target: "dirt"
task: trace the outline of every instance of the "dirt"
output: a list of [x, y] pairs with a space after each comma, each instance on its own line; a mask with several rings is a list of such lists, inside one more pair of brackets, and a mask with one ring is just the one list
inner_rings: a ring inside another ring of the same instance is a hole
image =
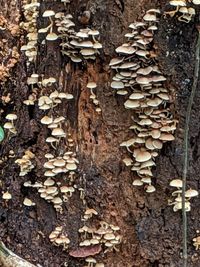
[[[171, 193], [169, 186], [169, 180], [182, 176], [183, 139], [183, 133], [186, 107], [193, 79], [195, 42], [197, 37], [195, 25], [198, 21], [192, 21], [188, 24], [178, 23], [176, 18], [162, 18], [155, 40], [157, 47], [159, 63], [162, 70], [167, 79], [168, 86], [177, 97], [171, 108], [179, 122], [175, 141], [164, 146], [157, 160], [154, 172], [157, 189], [156, 194], [148, 195], [142, 190], [131, 186], [133, 175], [123, 164], [122, 157], [127, 152], [118, 146], [122, 141], [131, 136], [131, 132], [127, 130], [131, 121], [131, 113], [124, 110], [123, 100], [112, 92], [110, 85], [112, 74], [108, 67], [109, 60], [115, 55], [114, 49], [122, 43], [129, 24], [144, 14], [144, 10], [154, 7], [159, 7], [163, 10], [169, 9], [164, 1], [124, 1], [96, 0], [94, 1], [73, 1], [69, 10], [76, 19], [77, 28], [83, 27], [77, 19], [85, 9], [91, 10], [92, 16], [89, 26], [93, 27], [101, 32], [101, 41], [104, 48], [96, 62], [80, 65], [71, 64], [61, 57], [57, 41], [46, 48], [40, 44], [39, 49], [40, 56], [36, 66], [38, 73], [62, 78], [64, 82], [64, 91], [74, 95], [75, 99], [58, 107], [54, 113], [68, 117], [72, 134], [75, 140], [80, 163], [76, 178], [76, 185], [85, 189], [85, 200], [88, 206], [99, 211], [94, 223], [102, 220], [119, 226], [123, 237], [122, 243], [118, 252], [100, 253], [96, 258], [100, 262], [104, 262], [105, 266], [116, 267], [182, 267], [181, 251], [182, 243], [181, 214], [172, 212], [172, 207], [166, 205]], [[14, 198], [7, 204], [0, 199], [0, 237], [11, 250], [34, 264], [40, 264], [44, 267], [61, 267], [66, 262], [68, 267], [84, 266], [84, 260], [76, 259], [69, 256], [68, 252], [52, 245], [47, 237], [57, 225], [63, 225], [67, 232], [71, 241], [69, 249], [76, 249], [80, 240], [78, 229], [84, 224], [81, 220], [86, 206], [80, 199], [78, 189], [66, 205], [62, 215], [56, 213], [52, 206], [40, 198], [36, 190], [23, 187], [23, 183], [28, 180], [36, 181], [45, 181], [42, 164], [45, 162], [44, 155], [52, 150], [44, 143], [48, 133], [41, 125], [40, 120], [43, 114], [36, 106], [28, 107], [22, 104], [29, 94], [30, 90], [26, 84], [27, 71], [25, 56], [21, 55], [19, 63], [12, 71], [10, 80], [1, 86], [0, 97], [11, 94], [11, 102], [5, 105], [0, 103], [3, 112], [1, 116], [1, 125], [5, 123], [5, 115], [14, 110], [18, 116], [17, 125], [18, 135], [10, 139], [7, 137], [0, 146], [0, 155], [4, 160], [1, 166], [2, 191], [8, 190]], [[188, 180], [188, 187], [200, 189], [199, 177], [200, 155], [199, 149], [200, 129], [199, 117], [200, 91], [197, 89], [190, 127], [190, 164]], [[192, 240], [196, 234], [196, 230], [200, 229], [199, 209], [199, 198], [192, 200], [192, 209], [188, 216], [188, 239], [189, 267], [199, 267], [200, 253], [196, 252], [192, 244]], [[24, 177], [19, 177], [19, 167], [13, 162], [18, 158], [22, 157], [26, 149], [30, 149], [36, 156], [34, 170]], [[88, 77], [98, 83], [97, 95], [102, 109], [102, 115], [97, 115], [86, 88]], [[59, 3], [42, 1], [41, 13], [47, 8], [57, 11], [64, 7]], [[22, 205], [24, 197], [29, 197], [36, 203], [36, 207], [29, 208]], [[0, 2], [3, 7], [3, 15], [9, 19], [13, 16], [6, 7], [6, 1], [2, 0]], [[21, 36], [12, 41], [19, 45], [24, 41]], [[8, 158], [9, 150], [14, 150], [15, 158]], [[44, 20], [37, 22], [40, 27], [44, 25]], [[21, 0], [17, 5], [21, 8]]]

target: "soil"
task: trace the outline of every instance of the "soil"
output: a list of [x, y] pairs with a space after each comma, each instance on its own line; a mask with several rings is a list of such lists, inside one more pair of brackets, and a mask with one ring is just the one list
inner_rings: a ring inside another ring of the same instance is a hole
[[[155, 194], [147, 195], [143, 189], [133, 188], [131, 184], [134, 177], [130, 170], [123, 165], [122, 158], [127, 152], [118, 145], [132, 134], [128, 130], [131, 120], [131, 112], [124, 109], [122, 98], [114, 94], [110, 87], [112, 73], [108, 67], [108, 63], [115, 54], [114, 49], [122, 43], [129, 24], [143, 15], [145, 10], [155, 7], [163, 10], [169, 10], [164, 1], [112, 0], [99, 0], [83, 1], [73, 0], [68, 11], [76, 18], [77, 29], [84, 26], [77, 20], [84, 10], [91, 10], [92, 16], [89, 26], [100, 31], [103, 50], [95, 63], [91, 63], [76, 65], [70, 63], [61, 57], [58, 41], [46, 47], [39, 45], [39, 55], [36, 66], [37, 72], [63, 80], [65, 92], [71, 93], [76, 97], [68, 104], [64, 104], [55, 109], [55, 113], [67, 117], [70, 123], [72, 135], [75, 140], [78, 156], [80, 162], [76, 180], [77, 187], [85, 189], [85, 199], [87, 206], [96, 209], [98, 213], [96, 221], [104, 220], [120, 227], [123, 240], [118, 252], [101, 253], [95, 258], [109, 267], [181, 267], [182, 263], [181, 255], [182, 239], [181, 214], [173, 212], [172, 207], [167, 204], [171, 194], [169, 180], [182, 176], [183, 141], [183, 136], [186, 108], [193, 80], [195, 44], [197, 37], [195, 26], [198, 22], [193, 20], [188, 24], [177, 22], [176, 18], [162, 18], [155, 39], [160, 67], [167, 78], [167, 85], [177, 97], [172, 108], [175, 116], [179, 121], [175, 141], [165, 144], [157, 161], [154, 173], [157, 190]], [[0, 200], [0, 238], [13, 252], [35, 264], [40, 264], [44, 267], [59, 267], [63, 266], [74, 267], [84, 266], [84, 260], [77, 259], [70, 257], [68, 252], [52, 245], [47, 237], [57, 225], [64, 225], [71, 241], [70, 249], [78, 248], [79, 238], [78, 229], [83, 225], [82, 218], [85, 208], [77, 190], [65, 205], [63, 215], [57, 214], [52, 206], [40, 198], [36, 190], [24, 187], [23, 183], [28, 180], [35, 181], [44, 181], [44, 171], [42, 165], [45, 161], [44, 155], [52, 150], [44, 143], [48, 133], [40, 123], [43, 113], [37, 106], [29, 107], [22, 104], [29, 94], [30, 90], [25, 81], [31, 70], [27, 72], [25, 55], [21, 55], [20, 60], [11, 73], [10, 78], [5, 84], [1, 85], [0, 97], [11, 94], [11, 100], [8, 104], [0, 103], [2, 111], [1, 118], [1, 125], [5, 124], [5, 115], [15, 110], [18, 117], [16, 126], [18, 133], [16, 137], [11, 138], [7, 137], [0, 145], [0, 155], [3, 160], [1, 167], [1, 180], [2, 192], [7, 190], [12, 194], [13, 198], [8, 204]], [[190, 164], [188, 178], [188, 186], [200, 190], [199, 176], [200, 156], [199, 146], [200, 136], [200, 92], [198, 88], [195, 99], [190, 126]], [[199, 267], [200, 253], [193, 248], [192, 240], [196, 235], [196, 230], [200, 229], [199, 204], [199, 197], [192, 201], [192, 209], [188, 216], [188, 239], [189, 267]], [[36, 156], [34, 163], [35, 167], [27, 176], [19, 177], [19, 167], [15, 164], [15, 160], [22, 157], [26, 149], [30, 149]], [[89, 98], [89, 94], [86, 88], [88, 77], [98, 82], [97, 96], [102, 110], [102, 115], [97, 115]], [[64, 6], [58, 1], [41, 1], [41, 14], [45, 9], [62, 10]], [[2, 12], [5, 17], [10, 20], [15, 15], [6, 0], [1, 0]], [[19, 47], [23, 40], [23, 36], [12, 38], [8, 36], [10, 47], [17, 44]], [[36, 203], [36, 207], [29, 208], [22, 205], [24, 197], [29, 197]], [[21, 1], [11, 1], [17, 6], [21, 9]], [[9, 157], [9, 150], [15, 151], [15, 157]], [[40, 27], [44, 25], [42, 18], [38, 23]]]

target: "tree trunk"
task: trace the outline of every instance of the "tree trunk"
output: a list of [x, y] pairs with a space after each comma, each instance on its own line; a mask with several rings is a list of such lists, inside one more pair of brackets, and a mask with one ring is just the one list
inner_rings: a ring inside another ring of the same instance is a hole
[[[9, 69], [9, 77], [1, 82], [1, 126], [6, 123], [6, 114], [15, 113], [18, 119], [14, 123], [18, 134], [12, 134], [5, 130], [5, 138], [1, 144], [1, 193], [8, 191], [12, 196], [11, 200], [0, 200], [0, 238], [10, 250], [32, 263], [47, 267], [58, 267], [62, 266], [75, 267], [88, 265], [84, 259], [70, 256], [79, 246], [81, 235], [78, 231], [84, 225], [98, 228], [101, 221], [120, 227], [119, 233], [122, 239], [116, 250], [105, 252], [105, 247], [93, 258], [109, 267], [174, 267], [182, 266], [181, 252], [182, 248], [182, 227], [181, 214], [173, 211], [168, 204], [172, 191], [169, 185], [170, 180], [182, 177], [183, 133], [187, 102], [193, 78], [194, 54], [197, 35], [194, 20], [188, 24], [177, 22], [176, 18], [161, 18], [155, 37], [159, 65], [163, 73], [167, 78], [167, 88], [174, 88], [176, 96], [175, 104], [170, 107], [175, 118], [179, 120], [175, 141], [165, 143], [156, 161], [156, 166], [153, 171], [157, 192], [148, 195], [143, 188], [132, 186], [132, 182], [137, 177], [121, 160], [130, 153], [119, 146], [122, 142], [131, 138], [132, 134], [129, 128], [132, 122], [132, 111], [125, 110], [123, 97], [116, 95], [110, 85], [113, 75], [109, 67], [110, 60], [116, 56], [115, 49], [125, 42], [124, 34], [128, 32], [128, 25], [136, 20], [141, 20], [146, 10], [159, 7], [163, 12], [167, 8], [165, 1], [131, 0], [105, 0], [81, 1], [75, 0], [65, 5], [59, 1], [41, 1], [37, 23], [38, 30], [47, 26], [47, 19], [42, 17], [43, 12], [48, 9], [72, 14], [76, 31], [88, 27], [98, 30], [103, 48], [94, 61], [85, 60], [81, 63], [74, 63], [61, 53], [60, 40], [50, 41], [44, 45], [39, 34], [37, 59], [27, 67], [27, 58], [20, 47], [27, 43], [27, 31], [13, 32], [14, 26], [25, 20], [22, 0], [0, 0], [2, 16], [7, 20], [7, 24], [0, 24], [6, 30], [0, 30], [1, 39], [5, 39], [8, 50], [16, 46], [20, 56], [17, 63]], [[70, 182], [68, 174], [58, 176], [57, 181], [63, 185], [74, 186], [75, 191], [64, 205], [62, 214], [55, 211], [53, 205], [40, 197], [37, 188], [23, 186], [26, 181], [43, 183], [46, 179], [43, 166], [46, 161], [45, 154], [50, 153], [58, 157], [69, 150], [69, 144], [63, 137], [55, 149], [45, 142], [50, 132], [46, 125], [41, 124], [40, 120], [47, 114], [57, 117], [63, 115], [66, 119], [63, 128], [74, 142], [72, 149], [79, 161], [74, 180]], [[45, 78], [54, 77], [58, 82], [44, 89], [37, 87], [35, 93], [37, 99], [43, 95], [48, 95], [56, 89], [74, 96], [73, 100], [64, 100], [52, 110], [42, 111], [37, 104], [27, 106], [23, 103], [33, 91], [31, 85], [27, 85], [27, 80], [34, 72]], [[199, 119], [200, 113], [198, 109], [200, 98], [198, 89], [193, 108], [190, 137], [190, 164], [188, 180], [188, 186], [198, 190], [199, 186]], [[188, 238], [189, 266], [199, 266], [199, 255], [195, 251], [192, 243], [200, 224], [198, 213], [198, 197], [192, 201], [192, 208], [188, 216]], [[63, 251], [61, 246], [55, 246], [48, 238], [57, 226], [62, 226], [70, 241], [69, 248]], [[31, 161], [34, 167], [25, 176], [19, 176], [19, 165], [15, 161], [22, 158], [27, 150], [31, 151], [35, 156]], [[90, 97], [90, 91], [86, 86], [91, 80], [97, 83], [95, 91], [102, 112], [97, 113]], [[99, 213], [88, 220], [82, 221], [86, 208], [94, 208]], [[0, 56], [1, 63], [7, 64], [11, 51]], [[30, 199], [37, 205], [30, 207], [23, 205], [24, 198]], [[92, 17], [87, 20], [87, 14], [83, 11], [89, 11]]]

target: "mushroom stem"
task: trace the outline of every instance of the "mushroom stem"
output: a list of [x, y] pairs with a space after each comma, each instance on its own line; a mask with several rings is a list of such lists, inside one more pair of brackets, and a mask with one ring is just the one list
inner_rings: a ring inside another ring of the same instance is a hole
[[177, 10], [175, 10], [164, 12], [164, 16], [166, 17], [166, 15], [170, 15], [170, 17], [172, 17], [178, 12], [179, 8], [179, 6], [177, 6], [176, 9]]

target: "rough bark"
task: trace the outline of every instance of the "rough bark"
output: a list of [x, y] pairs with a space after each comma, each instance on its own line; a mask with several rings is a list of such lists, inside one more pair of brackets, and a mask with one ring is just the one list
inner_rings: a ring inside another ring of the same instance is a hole
[[[131, 121], [131, 112], [125, 110], [122, 99], [114, 94], [110, 87], [112, 73], [108, 67], [109, 60], [115, 55], [114, 49], [122, 43], [129, 24], [144, 14], [144, 10], [155, 7], [165, 9], [165, 1], [108, 0], [82, 1], [74, 0], [69, 8], [69, 12], [73, 14], [77, 29], [82, 27], [77, 18], [85, 9], [92, 11], [92, 17], [89, 25], [100, 31], [103, 50], [100, 55], [94, 63], [78, 64], [72, 64], [61, 56], [58, 41], [54, 42], [46, 47], [39, 45], [39, 55], [37, 59], [36, 68], [39, 74], [43, 73], [48, 76], [52, 76], [63, 82], [63, 91], [75, 95], [73, 100], [58, 107], [55, 112], [68, 118], [73, 138], [76, 144], [78, 158], [80, 162], [76, 180], [76, 185], [85, 189], [85, 199], [88, 207], [94, 208], [99, 212], [95, 222], [102, 220], [119, 226], [123, 237], [119, 252], [100, 253], [96, 258], [106, 266], [115, 267], [169, 267], [182, 266], [181, 251], [181, 214], [173, 212], [171, 207], [166, 205], [171, 193], [168, 182], [174, 178], [182, 176], [183, 132], [186, 106], [193, 78], [193, 66], [195, 42], [197, 37], [194, 20], [189, 25], [177, 23], [176, 19], [161, 19], [156, 37], [160, 65], [163, 72], [168, 78], [168, 85], [175, 88], [177, 95], [174, 112], [179, 122], [175, 141], [164, 146], [158, 159], [154, 172], [157, 189], [155, 194], [147, 195], [143, 189], [132, 188], [133, 174], [122, 163], [122, 156], [127, 153], [118, 145], [132, 134], [128, 131]], [[85, 207], [80, 199], [78, 189], [66, 204], [62, 215], [56, 213], [52, 206], [40, 198], [36, 190], [24, 188], [23, 183], [29, 179], [33, 181], [44, 181], [43, 173], [44, 155], [51, 150], [45, 143], [48, 132], [39, 122], [43, 114], [36, 106], [30, 107], [23, 105], [23, 101], [28, 97], [30, 89], [26, 83], [29, 72], [26, 67], [26, 58], [22, 53], [19, 62], [12, 70], [9, 80], [1, 86], [0, 97], [11, 94], [11, 102], [5, 105], [1, 101], [1, 124], [5, 123], [5, 115], [15, 110], [18, 117], [16, 126], [18, 133], [16, 137], [11, 138], [7, 137], [1, 144], [1, 177], [2, 191], [9, 190], [14, 198], [7, 204], [1, 199], [0, 212], [0, 237], [9, 248], [17, 254], [35, 264], [40, 264], [45, 267], [59, 267], [66, 261], [69, 267], [84, 266], [84, 260], [76, 259], [69, 256], [68, 252], [52, 245], [47, 237], [57, 225], [64, 225], [71, 241], [70, 249], [77, 248], [79, 240], [78, 230], [83, 224], [81, 220]], [[190, 139], [191, 148], [190, 153], [190, 171], [188, 179], [188, 185], [199, 190], [199, 145], [200, 127], [199, 120], [200, 114], [199, 110], [200, 94], [198, 90], [193, 108]], [[199, 253], [195, 252], [192, 241], [200, 224], [198, 213], [199, 203], [198, 197], [192, 203], [192, 210], [189, 215], [188, 243], [189, 247], [189, 266], [199, 267]], [[19, 168], [14, 162], [17, 158], [21, 158], [27, 148], [36, 154], [34, 170], [25, 177], [19, 177]], [[95, 111], [86, 86], [88, 78], [98, 82], [97, 96], [103, 113], [99, 116]], [[46, 8], [58, 11], [64, 7], [59, 1], [42, 1], [40, 11], [41, 15]], [[11, 21], [15, 15], [7, 0], [1, 0], [2, 12], [5, 17]], [[12, 39], [8, 33], [7, 37], [11, 47], [16, 44], [19, 48], [23, 40], [23, 34]], [[23, 200], [27, 195], [36, 203], [36, 207], [28, 208], [22, 205]], [[14, 159], [8, 156], [11, 149], [16, 153]], [[20, 8], [21, 15], [21, 1], [11, 1]], [[44, 21], [39, 19], [38, 26], [43, 26]]]

